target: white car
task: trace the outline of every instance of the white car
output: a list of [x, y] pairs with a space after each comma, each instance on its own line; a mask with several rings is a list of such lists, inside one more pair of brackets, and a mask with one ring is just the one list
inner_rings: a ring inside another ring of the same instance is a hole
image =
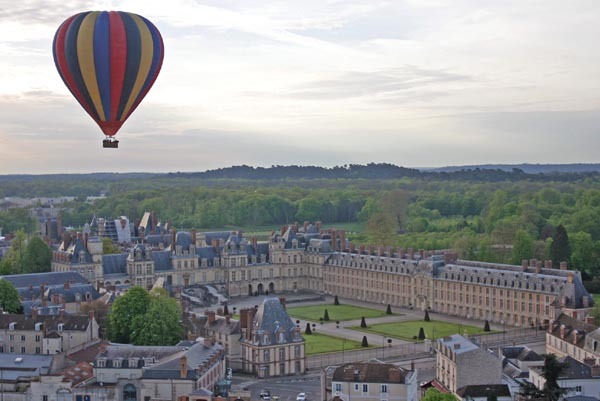
[[303, 393], [299, 393], [296, 398], [296, 401], [305, 401], [307, 400], [306, 395], [306, 393], [302, 392]]

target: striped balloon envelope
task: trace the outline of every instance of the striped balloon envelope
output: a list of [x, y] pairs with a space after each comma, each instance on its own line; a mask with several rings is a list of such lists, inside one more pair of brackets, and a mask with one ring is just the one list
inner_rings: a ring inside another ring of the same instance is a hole
[[105, 147], [117, 147], [118, 141], [111, 139], [141, 102], [155, 81], [161, 69], [164, 53], [163, 41], [158, 29], [146, 18], [133, 13], [117, 11], [91, 11], [74, 15], [64, 21], [57, 30], [53, 43], [53, 54], [56, 67], [65, 84], [79, 103], [98, 125], [107, 137], [104, 142]]

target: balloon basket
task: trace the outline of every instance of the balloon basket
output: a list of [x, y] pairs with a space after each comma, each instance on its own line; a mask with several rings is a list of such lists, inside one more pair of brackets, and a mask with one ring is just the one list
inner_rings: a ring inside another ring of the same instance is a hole
[[104, 139], [103, 142], [103, 148], [118, 148], [119, 141], [118, 140], [110, 139]]

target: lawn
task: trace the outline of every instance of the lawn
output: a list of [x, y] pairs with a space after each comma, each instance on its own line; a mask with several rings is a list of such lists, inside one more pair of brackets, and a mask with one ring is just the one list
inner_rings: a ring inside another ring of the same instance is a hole
[[592, 295], [594, 302], [595, 305], [600, 305], [600, 294], [592, 294]]
[[[439, 338], [454, 334], [459, 334], [464, 335], [466, 331], [467, 335], [485, 334], [483, 327], [476, 327], [463, 324], [438, 321], [434, 321], [426, 322], [422, 320], [415, 321], [408, 321], [389, 323], [385, 323], [373, 325], [366, 328], [361, 328], [360, 326], [352, 327], [352, 329], [360, 331], [368, 332], [409, 341], [414, 341], [413, 337], [418, 336], [421, 326], [424, 329], [426, 338], [431, 339]], [[490, 331], [489, 333], [493, 333], [496, 331]]]
[[309, 335], [303, 334], [303, 337], [305, 341], [305, 353], [308, 355], [323, 353], [338, 352], [345, 350], [361, 349], [361, 343], [359, 342], [342, 338], [334, 337], [318, 333], [314, 333]]
[[327, 309], [330, 322], [351, 320], [356, 319], [361, 319], [364, 315], [365, 319], [386, 316], [385, 307], [380, 310], [361, 307], [350, 305], [343, 305], [324, 304], [322, 305], [318, 305], [298, 307], [288, 307], [287, 311], [290, 316], [296, 319], [300, 319], [318, 322], [320, 317], [324, 317], [325, 310]]

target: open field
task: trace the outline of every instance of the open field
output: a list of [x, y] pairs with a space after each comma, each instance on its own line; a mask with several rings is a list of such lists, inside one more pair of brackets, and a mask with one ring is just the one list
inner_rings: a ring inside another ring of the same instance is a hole
[[320, 318], [324, 317], [325, 310], [327, 309], [330, 322], [352, 320], [361, 319], [364, 315], [365, 319], [386, 316], [385, 307], [380, 310], [341, 304], [342, 305], [325, 304], [323, 305], [318, 305], [295, 307], [290, 307], [286, 310], [290, 316], [296, 319], [300, 319], [318, 322]]
[[[414, 341], [416, 336], [418, 336], [420, 328], [423, 327], [427, 339], [435, 339], [454, 334], [459, 334], [463, 335], [466, 333], [469, 335], [480, 334], [484, 334], [483, 326], [479, 327], [471, 326], [459, 323], [452, 323], [440, 321], [434, 321], [426, 322], [422, 320], [416, 320], [412, 321], [408, 321], [389, 323], [376, 324], [363, 329], [360, 326], [352, 327], [353, 330], [368, 332], [409, 341]], [[491, 331], [487, 333], [493, 333], [496, 331]]]
[[344, 350], [352, 350], [361, 348], [361, 343], [359, 342], [342, 338], [330, 336], [319, 333], [314, 333], [310, 335], [302, 334], [305, 341], [305, 353], [308, 355], [333, 352], [340, 352]]

